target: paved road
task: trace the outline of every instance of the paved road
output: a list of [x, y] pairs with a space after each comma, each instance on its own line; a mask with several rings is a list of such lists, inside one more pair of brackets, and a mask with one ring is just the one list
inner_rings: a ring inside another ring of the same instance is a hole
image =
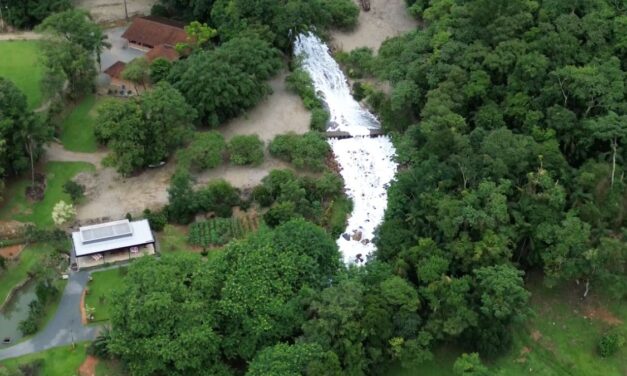
[[57, 311], [55, 315], [45, 328], [30, 339], [10, 347], [5, 347], [0, 344], [0, 360], [16, 357], [49, 349], [54, 347], [96, 339], [100, 327], [96, 326], [82, 326], [81, 321], [80, 305], [81, 295], [83, 290], [87, 284], [90, 272], [82, 271], [81, 272], [71, 273], [69, 279], [68, 283], [64, 291]]

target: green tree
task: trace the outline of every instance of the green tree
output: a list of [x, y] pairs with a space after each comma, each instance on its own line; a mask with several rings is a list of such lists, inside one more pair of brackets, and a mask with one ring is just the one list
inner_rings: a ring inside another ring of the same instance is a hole
[[[42, 46], [42, 50], [45, 69], [44, 74], [44, 79], [49, 83], [54, 83], [59, 86], [53, 89], [58, 93], [62, 93], [63, 83], [67, 79], [69, 86], [69, 94], [71, 98], [75, 99], [92, 91], [95, 85], [96, 71], [91, 53], [80, 45], [72, 43], [66, 40], [48, 40]], [[53, 91], [51, 87], [47, 91]]]
[[130, 101], [124, 102], [110, 102], [104, 105], [99, 111], [95, 126], [96, 139], [109, 146], [113, 163], [121, 174], [128, 174], [141, 168], [156, 164], [166, 159], [178, 147], [187, 141], [191, 135], [195, 111], [185, 101], [181, 94], [166, 82], [156, 84], [153, 89]]
[[166, 212], [169, 220], [181, 224], [186, 224], [191, 221], [196, 209], [196, 205], [193, 192], [191, 178], [188, 171], [179, 168], [172, 177], [168, 191], [168, 204], [166, 208]]
[[111, 303], [111, 338], [107, 347], [111, 353], [121, 358], [135, 375], [149, 375], [157, 373], [165, 373], [173, 375], [186, 375], [207, 372], [214, 374], [223, 374], [226, 368], [220, 360], [220, 335], [215, 331], [216, 319], [215, 305], [210, 300], [215, 298], [216, 287], [219, 280], [215, 272], [204, 266], [195, 255], [163, 255], [160, 260], [145, 258], [140, 260], [129, 269], [123, 289], [115, 293]]
[[329, 351], [325, 352], [319, 344], [298, 344], [290, 345], [281, 343], [262, 350], [253, 360], [250, 365], [246, 375], [251, 376], [282, 376], [319, 375], [340, 376], [342, 372], [336, 355]]
[[43, 153], [43, 144], [52, 138], [52, 129], [47, 124], [36, 117], [33, 112], [27, 109], [26, 97], [12, 82], [0, 76], [0, 165], [3, 171], [3, 175], [15, 176], [30, 169], [31, 173], [31, 183], [34, 187], [34, 175], [35, 163]]
[[87, 51], [95, 53], [98, 64], [101, 70], [101, 54], [104, 48], [109, 48], [112, 46], [106, 41], [107, 36], [97, 24], [92, 21], [88, 12], [76, 9], [70, 9], [65, 11], [53, 14], [46, 18], [37, 28], [40, 31], [49, 32], [70, 42], [81, 46]]
[[129, 81], [133, 82], [135, 87], [135, 91], [138, 92], [137, 87], [138, 84], [143, 86], [144, 91], [148, 82], [150, 78], [150, 65], [147, 60], [143, 57], [139, 57], [134, 59], [126, 65], [122, 73], [122, 78]]
[[163, 58], [155, 58], [150, 65], [149, 71], [150, 81], [154, 83], [157, 83], [161, 81], [166, 79], [172, 67], [172, 63], [168, 60]]
[[184, 43], [179, 43], [176, 45], [176, 49], [179, 54], [185, 54], [186, 50], [192, 50], [205, 47], [209, 43], [211, 39], [217, 36], [217, 30], [210, 27], [205, 23], [203, 23], [196, 21], [194, 21], [184, 27], [188, 41]]
[[31, 28], [35, 26], [51, 14], [64, 11], [72, 8], [72, 4], [70, 0], [10, 0], [5, 0], [2, 6], [4, 7], [3, 14], [7, 23], [17, 28]]
[[168, 79], [186, 98], [188, 102], [196, 108], [202, 121], [212, 126], [216, 126], [228, 119], [236, 116], [255, 105], [269, 92], [269, 88], [263, 81], [277, 72], [281, 65], [278, 52], [267, 43], [257, 37], [241, 37], [236, 40], [226, 43], [214, 50], [208, 51], [200, 51], [173, 66]]
[[620, 116], [614, 112], [610, 112], [606, 115], [598, 118], [588, 123], [589, 132], [591, 133], [592, 138], [607, 142], [609, 142], [612, 152], [612, 159], [611, 186], [614, 187], [618, 148], [627, 138], [627, 115]]

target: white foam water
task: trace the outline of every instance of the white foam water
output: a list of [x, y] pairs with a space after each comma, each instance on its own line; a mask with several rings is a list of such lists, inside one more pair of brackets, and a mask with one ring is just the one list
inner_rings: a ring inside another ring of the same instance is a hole
[[387, 188], [395, 176], [397, 165], [394, 160], [395, 150], [393, 144], [387, 136], [369, 138], [370, 130], [380, 128], [380, 124], [374, 115], [365, 109], [351, 96], [347, 81], [339, 66], [332, 57], [327, 46], [315, 35], [310, 33], [299, 35], [295, 42], [294, 53], [302, 57], [302, 65], [311, 77], [318, 94], [324, 99], [331, 115], [329, 130], [346, 132], [354, 137], [345, 139], [330, 139], [329, 142], [341, 169], [341, 174], [345, 182], [346, 193], [353, 201], [353, 210], [348, 221], [347, 230], [336, 240], [346, 264], [363, 263], [376, 248], [372, 241], [376, 229], [382, 221], [387, 204]]

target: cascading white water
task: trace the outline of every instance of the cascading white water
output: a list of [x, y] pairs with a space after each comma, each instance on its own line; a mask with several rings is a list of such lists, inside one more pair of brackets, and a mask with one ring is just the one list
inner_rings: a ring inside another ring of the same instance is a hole
[[365, 260], [375, 249], [372, 240], [376, 229], [382, 221], [387, 204], [387, 188], [396, 173], [397, 166], [394, 160], [395, 150], [389, 138], [385, 136], [373, 138], [369, 137], [370, 130], [380, 128], [380, 124], [374, 115], [365, 109], [351, 96], [347, 81], [339, 66], [331, 56], [328, 47], [317, 37], [311, 33], [299, 35], [295, 42], [294, 51], [296, 55], [302, 56], [303, 67], [309, 74], [319, 95], [323, 97], [331, 114], [329, 130], [348, 132], [353, 137], [346, 139], [330, 139], [329, 141], [341, 169], [341, 174], [344, 179], [347, 194], [353, 201], [354, 206], [345, 232], [337, 241], [345, 263], [358, 263]]

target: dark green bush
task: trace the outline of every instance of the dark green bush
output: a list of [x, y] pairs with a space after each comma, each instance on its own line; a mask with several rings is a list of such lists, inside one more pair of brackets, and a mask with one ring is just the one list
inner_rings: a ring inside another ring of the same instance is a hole
[[625, 338], [619, 333], [615, 332], [611, 332], [603, 335], [600, 339], [597, 347], [599, 354], [603, 357], [609, 357], [616, 353], [625, 343]]
[[218, 180], [210, 183], [204, 188], [195, 193], [197, 209], [196, 212], [213, 212], [220, 217], [230, 217], [232, 214], [232, 207], [238, 205], [240, 200], [238, 191], [226, 181], [222, 180]]
[[261, 141], [257, 135], [239, 135], [234, 137], [229, 141], [228, 150], [231, 162], [237, 165], [258, 165], [262, 163], [264, 155], [263, 148], [263, 141]]
[[274, 202], [274, 198], [272, 194], [268, 188], [264, 185], [259, 185], [253, 189], [252, 195], [253, 199], [263, 207], [268, 207]]
[[167, 223], [167, 216], [163, 211], [153, 212], [146, 208], [143, 213], [144, 218], [147, 219], [149, 223], [152, 230], [158, 232], [162, 231]]
[[338, 61], [343, 67], [349, 77], [354, 78], [362, 78], [366, 76], [372, 76], [374, 72], [374, 68], [375, 60], [372, 49], [363, 47], [352, 50], [350, 53], [342, 52], [338, 52], [335, 56]]
[[351, 29], [355, 27], [357, 23], [360, 10], [358, 6], [351, 0], [322, 0], [322, 6], [329, 14], [332, 26], [345, 29]]
[[73, 203], [77, 203], [80, 199], [84, 197], [85, 186], [76, 182], [72, 180], [68, 180], [63, 186], [63, 192], [67, 193], [70, 197]]
[[325, 108], [321, 107], [319, 108], [315, 108], [311, 110], [311, 114], [310, 127], [312, 130], [324, 132], [327, 128], [327, 125], [329, 121], [330, 115], [328, 111]]
[[286, 201], [285, 202], [277, 203], [270, 208], [264, 215], [263, 218], [266, 224], [271, 227], [275, 227], [290, 220], [299, 216], [296, 212], [295, 206], [294, 202]]

